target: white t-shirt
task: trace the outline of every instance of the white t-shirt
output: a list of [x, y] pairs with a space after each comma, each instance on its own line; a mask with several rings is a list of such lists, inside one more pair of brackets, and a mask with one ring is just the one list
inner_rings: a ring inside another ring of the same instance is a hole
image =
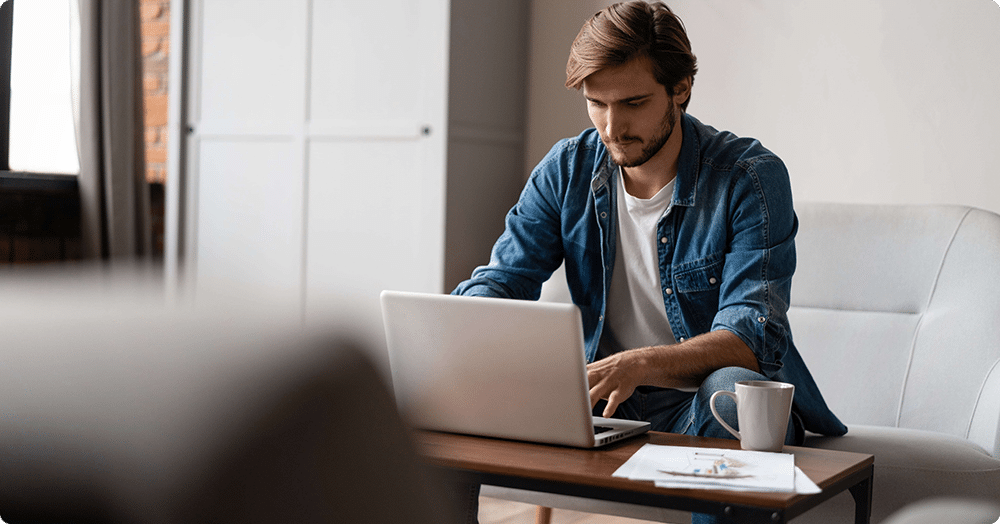
[[660, 276], [659, 258], [657, 252], [657, 225], [661, 218], [669, 214], [673, 197], [674, 180], [669, 183], [650, 199], [641, 199], [628, 194], [624, 188], [623, 175], [619, 170], [618, 182], [617, 211], [618, 229], [616, 255], [606, 314], [606, 327], [610, 332], [612, 346], [601, 348], [604, 354], [622, 350], [655, 345], [667, 345], [676, 343], [665, 309]]

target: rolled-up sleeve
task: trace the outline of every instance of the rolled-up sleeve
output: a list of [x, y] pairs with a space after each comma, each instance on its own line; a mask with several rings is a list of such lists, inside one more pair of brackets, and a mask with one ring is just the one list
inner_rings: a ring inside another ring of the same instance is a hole
[[788, 348], [790, 330], [787, 316], [792, 278], [796, 263], [794, 240], [797, 229], [797, 219], [793, 209], [790, 185], [786, 168], [777, 157], [769, 156], [741, 165], [744, 173], [734, 178], [729, 207], [730, 239], [723, 266], [718, 311], [713, 320], [712, 330], [724, 329], [733, 332], [753, 351], [764, 375], [771, 377], [782, 368], [782, 359]]

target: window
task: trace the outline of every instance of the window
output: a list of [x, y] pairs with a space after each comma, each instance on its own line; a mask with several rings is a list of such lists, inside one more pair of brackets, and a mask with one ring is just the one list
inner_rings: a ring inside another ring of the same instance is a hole
[[[79, 0], [0, 0], [0, 263], [33, 262], [75, 259], [81, 257], [79, 172], [80, 165], [76, 131], [79, 110], [78, 103], [80, 64]], [[152, 25], [149, 36], [157, 39], [155, 46], [143, 47], [146, 69], [151, 58], [158, 60], [155, 83], [146, 79], [147, 108], [150, 94], [157, 95], [156, 132], [146, 131], [148, 171], [158, 173], [157, 183], [149, 184], [154, 232], [154, 254], [162, 254], [165, 145], [165, 86], [169, 0], [143, 0], [143, 37], [147, 37], [146, 22]]]
[[5, 102], [0, 109], [0, 170], [30, 174], [75, 174], [80, 171], [75, 134], [72, 79], [79, 68], [78, 52], [71, 43], [73, 35], [78, 35], [71, 24], [70, 1], [18, 1], [15, 9], [13, 0], [7, 0], [0, 7], [0, 21], [2, 25], [0, 47], [0, 94]]
[[80, 255], [80, 207], [78, 183], [79, 163], [76, 142], [71, 81], [73, 74], [71, 59], [71, 20], [69, 0], [18, 1], [16, 11], [12, 0], [0, 3], [0, 263], [45, 262], [78, 259]]

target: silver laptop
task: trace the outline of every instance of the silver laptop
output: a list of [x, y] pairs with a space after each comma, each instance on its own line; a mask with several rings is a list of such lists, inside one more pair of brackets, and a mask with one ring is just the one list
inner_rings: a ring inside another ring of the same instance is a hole
[[400, 410], [416, 428], [578, 447], [596, 447], [648, 431], [650, 423], [595, 417], [591, 413], [580, 311], [570, 304], [387, 291], [382, 291], [381, 301], [393, 386]]

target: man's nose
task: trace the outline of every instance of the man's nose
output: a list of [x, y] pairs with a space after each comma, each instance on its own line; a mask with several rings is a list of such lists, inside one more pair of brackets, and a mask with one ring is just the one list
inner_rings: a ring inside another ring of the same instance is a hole
[[622, 112], [609, 107], [606, 113], [605, 134], [609, 139], [618, 139], [625, 135], [628, 127], [626, 119]]

